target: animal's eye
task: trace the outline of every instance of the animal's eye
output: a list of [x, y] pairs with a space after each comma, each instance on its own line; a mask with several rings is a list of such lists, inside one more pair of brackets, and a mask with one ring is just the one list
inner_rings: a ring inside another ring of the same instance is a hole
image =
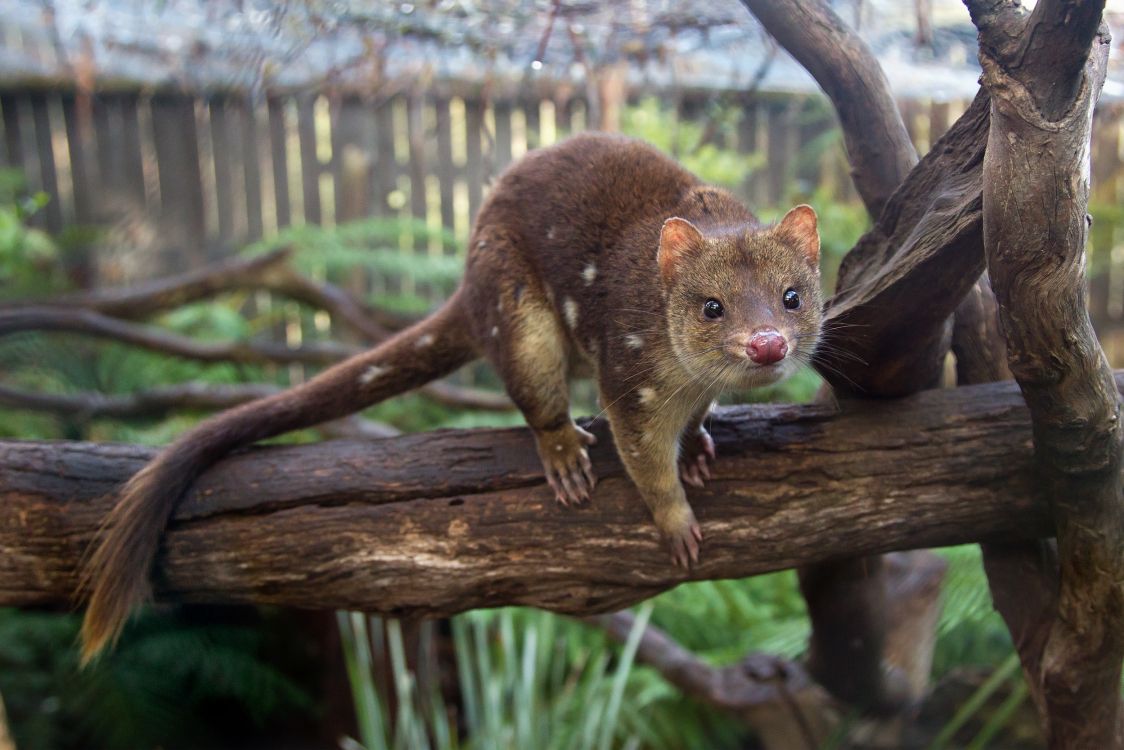
[[724, 308], [720, 301], [710, 298], [703, 304], [703, 313], [705, 317], [712, 320], [716, 320], [722, 317], [724, 312]]
[[801, 302], [799, 294], [793, 289], [789, 288], [783, 294], [782, 299], [784, 307], [789, 310], [794, 310], [800, 307]]

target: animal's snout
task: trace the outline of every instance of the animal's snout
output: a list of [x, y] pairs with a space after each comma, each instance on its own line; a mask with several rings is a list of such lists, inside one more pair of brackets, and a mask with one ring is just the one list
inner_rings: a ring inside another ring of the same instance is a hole
[[784, 359], [788, 351], [787, 340], [780, 332], [772, 328], [765, 328], [754, 332], [746, 346], [747, 354], [752, 361], [760, 365], [767, 365], [776, 363]]

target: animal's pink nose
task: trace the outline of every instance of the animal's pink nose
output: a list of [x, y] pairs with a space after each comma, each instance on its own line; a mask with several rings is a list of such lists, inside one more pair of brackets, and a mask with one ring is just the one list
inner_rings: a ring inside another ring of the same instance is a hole
[[761, 365], [769, 365], [780, 361], [785, 358], [788, 351], [788, 346], [785, 338], [778, 330], [771, 328], [766, 328], [754, 332], [746, 347], [749, 358], [754, 362]]

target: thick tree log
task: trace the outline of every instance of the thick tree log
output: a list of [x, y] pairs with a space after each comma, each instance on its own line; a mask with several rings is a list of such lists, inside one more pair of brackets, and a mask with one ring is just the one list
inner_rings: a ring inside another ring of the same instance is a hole
[[1092, 112], [1104, 78], [1110, 45], [1107, 30], [1099, 24], [1104, 1], [1041, 0], [1029, 14], [1015, 6], [990, 0], [967, 2], [980, 36], [980, 60], [992, 101], [991, 127], [984, 167], [983, 220], [987, 258], [1008, 346], [1008, 362], [1032, 412], [1035, 454], [1050, 497], [1058, 534], [1057, 550], [1016, 548], [1005, 556], [998, 547], [987, 561], [992, 582], [1033, 574], [1029, 595], [1020, 603], [1007, 591], [996, 599], [1013, 632], [1036, 704], [1043, 709], [1050, 747], [1124, 748], [1124, 719], [1119, 690], [1124, 647], [1124, 477], [1122, 471], [1121, 401], [1085, 308], [1085, 248], [1088, 224], [1089, 148]]
[[[835, 417], [824, 407], [740, 407], [721, 410], [711, 423], [720, 458], [708, 488], [690, 493], [707, 537], [701, 564], [689, 576], [670, 565], [655, 529], [617, 461], [604, 425], [593, 425], [601, 440], [592, 455], [601, 480], [591, 507], [571, 511], [556, 507], [526, 430], [446, 431], [381, 440], [256, 449], [227, 459], [201, 477], [177, 511], [157, 567], [158, 597], [191, 602], [270, 603], [317, 608], [352, 608], [398, 615], [444, 615], [475, 607], [522, 604], [582, 615], [619, 609], [690, 578], [739, 577], [844, 557], [985, 540], [1002, 542], [1050, 535], [1049, 510], [1038, 497], [1029, 440], [1029, 418], [1012, 382], [926, 393], [898, 401], [869, 403]], [[116, 445], [0, 442], [0, 605], [50, 605], [72, 600], [76, 583], [76, 565], [113, 502], [115, 490], [152, 455], [151, 449]]]

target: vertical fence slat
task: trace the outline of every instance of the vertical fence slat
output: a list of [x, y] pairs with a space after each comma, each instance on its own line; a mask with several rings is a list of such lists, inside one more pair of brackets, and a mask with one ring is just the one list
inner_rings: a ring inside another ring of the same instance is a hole
[[497, 173], [503, 170], [512, 160], [512, 106], [510, 101], [504, 100], [495, 102], [493, 109], [495, 128], [495, 145], [494, 149], [496, 169]]
[[541, 129], [540, 102], [537, 98], [526, 98], [522, 100], [522, 106], [525, 115], [527, 150], [529, 151], [542, 146]]
[[573, 133], [575, 100], [573, 97], [566, 96], [555, 100], [555, 114], [557, 139], [560, 140]]
[[76, 95], [68, 94], [63, 97], [62, 103], [71, 172], [75, 219], [80, 224], [90, 224], [94, 217], [92, 198], [94, 191], [94, 168], [91, 162], [91, 148], [93, 140], [89, 109], [80, 103]]
[[246, 214], [246, 239], [253, 241], [261, 238], [263, 234], [262, 190], [261, 177], [261, 153], [259, 145], [256, 110], [253, 100], [248, 97], [239, 97], [235, 103], [241, 136], [245, 192]]
[[376, 102], [374, 117], [375, 126], [374, 165], [372, 177], [372, 192], [374, 213], [378, 216], [388, 216], [394, 213], [388, 203], [388, 197], [396, 188], [398, 169], [394, 145], [394, 137], [393, 98], [381, 98]]
[[485, 177], [483, 164], [482, 151], [483, 106], [480, 101], [469, 101], [465, 100], [466, 122], [466, 179], [469, 201], [470, 220], [474, 221], [482, 201]]
[[914, 100], [899, 101], [899, 106], [907, 132], [918, 153], [923, 155], [928, 149], [928, 144], [922, 136], [923, 136], [919, 127], [919, 116], [920, 110], [918, 102]]
[[269, 127], [270, 152], [275, 201], [276, 223], [279, 229], [292, 225], [292, 214], [289, 190], [288, 165], [284, 108], [284, 101], [272, 96], [267, 103]]
[[[761, 106], [754, 100], [743, 104], [741, 117], [738, 124], [738, 149], [740, 153], [762, 155], [763, 147]], [[767, 166], [761, 158], [761, 163], [749, 173], [745, 181], [744, 189], [752, 206], [760, 207], [767, 203], [765, 174]]]
[[190, 266], [199, 266], [205, 262], [204, 248], [205, 220], [194, 101], [189, 98], [171, 95], [156, 95], [152, 101], [152, 119], [160, 188], [162, 226], [168, 227], [173, 234], [170, 244], [185, 253]]
[[93, 119], [96, 155], [100, 191], [95, 201], [95, 209], [100, 215], [104, 197], [120, 197], [124, 183], [123, 158], [121, 144], [122, 133], [111, 95], [98, 94], [93, 97]]
[[121, 168], [122, 188], [129, 199], [139, 207], [145, 206], [146, 194], [139, 120], [139, 95], [129, 94], [117, 98], [115, 103], [120, 120], [121, 134], [121, 147], [120, 151], [122, 160]]
[[951, 110], [949, 101], [932, 101], [930, 109], [930, 124], [929, 128], [930, 142], [930, 146], [947, 131], [951, 123]]
[[0, 112], [3, 121], [6, 162], [12, 169], [20, 170], [24, 168], [23, 150], [17, 98], [16, 94], [0, 94]]
[[370, 176], [371, 165], [370, 142], [370, 112], [363, 100], [349, 95], [337, 104], [334, 111], [332, 134], [333, 138], [333, 151], [335, 156], [334, 173], [336, 188], [336, 215], [339, 222], [356, 220], [370, 215], [371, 209]]
[[[407, 100], [410, 195], [411, 214], [418, 224], [424, 226], [427, 214], [426, 161], [425, 145], [428, 139], [425, 131], [424, 112], [424, 97], [419, 93], [412, 93]], [[429, 243], [423, 233], [419, 232], [414, 235], [414, 248], [423, 251]]]
[[319, 183], [321, 168], [317, 153], [315, 124], [314, 97], [309, 96], [298, 99], [298, 132], [300, 147], [300, 154], [304, 211], [304, 219], [306, 223], [320, 224], [322, 219]]
[[449, 99], [442, 95], [436, 100], [435, 105], [437, 161], [435, 166], [438, 179], [441, 218], [443, 227], [451, 232], [455, 226], [454, 193], [455, 174], [452, 151], [452, 135]]
[[767, 183], [768, 187], [767, 204], [777, 205], [786, 200], [791, 180], [791, 168], [795, 150], [794, 137], [794, 123], [796, 110], [799, 105], [796, 99], [771, 101], [768, 110], [768, 168]]
[[233, 180], [233, 149], [229, 139], [228, 114], [227, 100], [222, 95], [211, 99], [209, 108], [213, 163], [214, 168], [219, 241], [224, 244], [230, 243], [234, 238], [234, 204], [235, 200]]
[[796, 149], [795, 179], [801, 192], [809, 195], [823, 180], [824, 168], [827, 161], [827, 154], [822, 148], [823, 144], [816, 141], [835, 125], [834, 121], [816, 99], [805, 99], [805, 104], [797, 115], [798, 123], [797, 141], [794, 145]]
[[63, 226], [63, 221], [52, 139], [52, 132], [48, 109], [47, 94], [37, 93], [30, 97], [32, 116], [34, 124], [36, 146], [40, 171], [40, 187], [50, 197], [44, 209], [46, 225], [51, 232], [60, 232]]

